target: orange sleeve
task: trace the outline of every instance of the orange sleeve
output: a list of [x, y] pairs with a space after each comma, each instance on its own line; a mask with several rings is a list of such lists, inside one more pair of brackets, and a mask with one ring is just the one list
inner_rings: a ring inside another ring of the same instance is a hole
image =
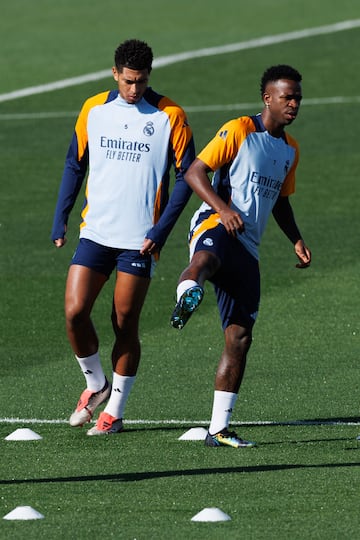
[[91, 97], [85, 101], [79, 114], [75, 127], [75, 131], [77, 139], [78, 147], [78, 160], [80, 161], [83, 156], [88, 143], [87, 124], [87, 120], [89, 112], [94, 106], [104, 104], [109, 94], [109, 91], [106, 91]]
[[162, 97], [158, 105], [159, 109], [166, 113], [169, 118], [171, 129], [170, 139], [175, 155], [176, 168], [180, 169], [182, 164], [182, 160], [192, 136], [192, 131], [188, 123], [186, 115], [183, 109], [167, 97]]
[[255, 127], [250, 117], [244, 116], [227, 122], [219, 129], [215, 136], [198, 155], [197, 157], [207, 165], [213, 172], [225, 164], [230, 162], [235, 158], [242, 143], [250, 133], [255, 131]]
[[299, 148], [298, 144], [294, 138], [288, 134], [286, 134], [287, 142], [291, 146], [295, 149], [295, 158], [293, 163], [285, 179], [280, 192], [280, 196], [289, 196], [295, 192], [295, 173], [299, 159]]

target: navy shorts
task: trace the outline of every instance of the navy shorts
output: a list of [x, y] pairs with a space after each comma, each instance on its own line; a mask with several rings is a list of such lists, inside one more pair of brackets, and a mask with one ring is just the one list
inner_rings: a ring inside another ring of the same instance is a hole
[[210, 279], [214, 286], [223, 330], [232, 323], [251, 329], [255, 322], [258, 313], [260, 298], [260, 273], [258, 260], [252, 256], [239, 240], [229, 235], [223, 225], [220, 223], [214, 227], [206, 230], [194, 241], [195, 245], [191, 247], [191, 254], [204, 250], [215, 254], [221, 260], [221, 266], [214, 276]]
[[139, 250], [132, 250], [107, 247], [85, 238], [80, 238], [79, 243], [70, 263], [85, 266], [105, 275], [108, 279], [115, 267], [119, 271], [142, 277], [151, 278], [156, 264], [152, 255], [141, 255]]

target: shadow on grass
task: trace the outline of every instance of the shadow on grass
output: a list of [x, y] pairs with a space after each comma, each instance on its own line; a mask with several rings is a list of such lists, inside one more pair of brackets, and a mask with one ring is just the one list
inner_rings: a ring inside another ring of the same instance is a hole
[[258, 445], [262, 447], [274, 445], [287, 444], [293, 445], [310, 444], [326, 442], [325, 443], [337, 442], [342, 441], [352, 443], [354, 442], [354, 438], [344, 437], [340, 438], [338, 437], [336, 438], [325, 438], [307, 439], [285, 440], [279, 440], [268, 442], [262, 442]]
[[353, 416], [351, 417], [327, 417], [323, 418], [303, 419], [294, 420], [274, 421], [266, 422], [262, 423], [260, 422], [256, 423], [248, 422], [241, 423], [241, 425], [246, 426], [256, 427], [258, 424], [260, 427], [267, 426], [305, 426], [326, 426], [347, 425], [345, 424], [354, 425], [360, 425], [360, 416]]
[[[334, 417], [294, 420], [254, 422], [232, 422], [231, 427], [245, 427], [258, 428], [270, 427], [313, 426], [332, 426], [349, 424], [350, 425], [360, 425], [360, 416], [353, 417]], [[186, 425], [176, 424], [168, 425], [165, 420], [163, 424], [154, 425], [150, 423], [145, 425], [141, 425], [131, 424], [131, 419], [127, 425], [126, 420], [124, 421], [125, 427], [124, 432], [127, 431], [131, 432], [154, 431], [175, 431], [181, 429], [186, 429]], [[189, 428], [195, 426], [204, 425], [204, 422], [187, 422]], [[209, 424], [205, 424], [206, 427]]]
[[134, 482], [164, 478], [181, 477], [189, 477], [203, 475], [234, 474], [239, 473], [243, 474], [252, 473], [282, 471], [304, 469], [327, 469], [360, 467], [360, 462], [358, 463], [336, 463], [314, 464], [284, 464], [235, 467], [188, 469], [157, 471], [129, 472], [111, 474], [51, 478], [46, 478], [7, 480], [0, 480], [0, 485], [38, 484], [51, 483], [99, 482], [97, 481], [123, 482]]

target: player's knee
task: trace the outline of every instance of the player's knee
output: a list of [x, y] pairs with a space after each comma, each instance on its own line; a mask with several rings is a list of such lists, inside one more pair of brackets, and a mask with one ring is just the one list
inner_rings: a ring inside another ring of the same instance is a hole
[[251, 332], [247, 332], [242, 334], [235, 337], [234, 344], [235, 348], [242, 354], [246, 354], [250, 348], [252, 343], [252, 336]]
[[120, 335], [122, 333], [129, 333], [133, 332], [137, 333], [138, 325], [138, 317], [132, 312], [125, 312], [118, 310], [117, 311], [113, 310], [112, 312], [111, 319], [113, 329], [116, 335]]
[[198, 275], [201, 276], [204, 281], [208, 279], [214, 275], [219, 268], [221, 264], [220, 260], [214, 253], [204, 250], [202, 250], [195, 253], [191, 261], [190, 267], [196, 269]]
[[66, 305], [65, 312], [66, 323], [68, 327], [73, 328], [79, 327], [87, 323], [89, 319], [89, 315], [88, 311], [84, 307], [80, 307], [75, 304]]
[[247, 353], [251, 346], [252, 342], [252, 334], [251, 329], [234, 325], [229, 326], [225, 332], [226, 344], [227, 348], [232, 351], [233, 356], [243, 356]]

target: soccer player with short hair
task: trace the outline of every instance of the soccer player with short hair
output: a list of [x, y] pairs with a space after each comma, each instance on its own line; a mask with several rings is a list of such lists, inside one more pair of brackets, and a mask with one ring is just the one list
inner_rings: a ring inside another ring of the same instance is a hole
[[[192, 218], [190, 230], [190, 264], [181, 274], [177, 290], [177, 303], [171, 318], [172, 326], [181, 330], [202, 300], [204, 280], [209, 280], [214, 286], [224, 334], [225, 346], [217, 369], [211, 422], [205, 442], [207, 446], [253, 447], [255, 443], [242, 439], [228, 429], [244, 373], [247, 355], [252, 339], [252, 329], [258, 313], [260, 297], [260, 277], [258, 259], [258, 248], [266, 224], [271, 212], [279, 226], [292, 243], [298, 258], [297, 268], [307, 268], [311, 263], [311, 254], [296, 224], [289, 197], [295, 190], [295, 173], [299, 156], [298, 144], [285, 130], [297, 117], [302, 97], [300, 73], [289, 65], [275, 65], [266, 70], [262, 76], [260, 88], [264, 107], [261, 113], [255, 116], [244, 116], [229, 121], [222, 126], [214, 137], [200, 153], [185, 175], [186, 180], [195, 193], [204, 201]], [[214, 171], [212, 183], [207, 175]]]
[[[96, 408], [109, 399], [95, 426], [88, 430], [88, 435], [100, 435], [120, 432], [123, 428], [123, 415], [127, 399], [134, 382], [140, 359], [140, 343], [138, 334], [139, 318], [159, 253], [178, 218], [191, 196], [191, 189], [184, 180], [184, 174], [195, 157], [193, 137], [184, 110], [168, 98], [157, 93], [148, 85], [154, 53], [144, 41], [130, 39], [119, 45], [115, 52], [115, 64], [112, 69], [117, 88], [91, 97], [85, 101], [75, 125], [75, 131], [67, 155], [55, 213], [51, 238], [59, 249], [65, 244], [68, 218], [87, 173], [85, 201], [81, 215], [80, 239], [68, 272], [65, 296], [65, 311], [67, 335], [86, 380], [86, 386], [70, 419], [71, 426], [81, 426], [91, 419]], [[112, 384], [106, 379], [99, 356], [99, 341], [90, 315], [98, 295], [115, 268], [116, 274], [112, 312], [112, 322], [115, 338], [112, 354], [113, 379]], [[175, 184], [169, 196], [171, 166], [175, 172]]]

